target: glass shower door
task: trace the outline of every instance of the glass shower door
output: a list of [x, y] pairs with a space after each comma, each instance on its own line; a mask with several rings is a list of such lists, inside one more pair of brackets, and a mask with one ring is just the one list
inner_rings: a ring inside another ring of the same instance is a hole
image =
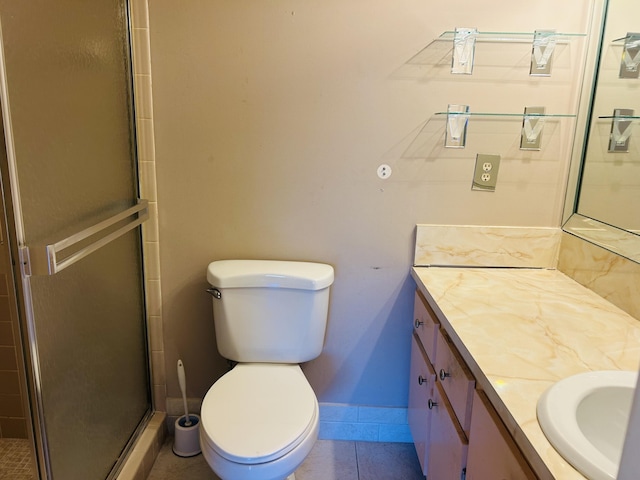
[[23, 269], [21, 290], [29, 331], [29, 349], [33, 365], [32, 384], [37, 405], [37, 437], [42, 439], [42, 457], [47, 477], [57, 480], [100, 480], [108, 477], [138, 425], [150, 411], [140, 233], [138, 225], [144, 218], [144, 204], [139, 204], [135, 162], [127, 6], [125, 0], [93, 0], [85, 3], [74, 0], [31, 0], [27, 2], [0, 0], [0, 20], [3, 54], [3, 111], [7, 135], [12, 198], [16, 223], [16, 237]]

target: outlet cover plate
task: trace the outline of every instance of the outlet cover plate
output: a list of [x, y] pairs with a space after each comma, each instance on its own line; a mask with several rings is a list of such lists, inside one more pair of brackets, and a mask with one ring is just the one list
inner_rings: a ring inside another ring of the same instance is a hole
[[472, 190], [495, 192], [501, 156], [496, 154], [477, 154], [476, 159], [473, 181], [472, 186]]

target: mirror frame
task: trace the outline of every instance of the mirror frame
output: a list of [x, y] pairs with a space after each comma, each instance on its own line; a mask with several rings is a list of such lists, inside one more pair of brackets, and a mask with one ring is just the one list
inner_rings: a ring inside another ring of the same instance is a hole
[[640, 264], [640, 236], [605, 223], [598, 220], [581, 215], [576, 212], [584, 159], [585, 141], [589, 130], [598, 68], [600, 61], [602, 40], [609, 0], [593, 0], [590, 28], [591, 35], [588, 40], [577, 119], [568, 178], [562, 222], [563, 231]]

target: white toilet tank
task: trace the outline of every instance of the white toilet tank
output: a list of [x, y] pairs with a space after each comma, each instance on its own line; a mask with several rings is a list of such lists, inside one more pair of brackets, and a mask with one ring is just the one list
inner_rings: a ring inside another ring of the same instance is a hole
[[209, 291], [213, 296], [213, 311], [218, 351], [225, 358], [239, 362], [299, 363], [311, 360], [320, 355], [324, 343], [329, 301], [329, 288], [335, 278], [332, 266], [318, 263], [258, 260], [223, 260], [210, 263], [207, 270], [207, 279], [212, 287]]

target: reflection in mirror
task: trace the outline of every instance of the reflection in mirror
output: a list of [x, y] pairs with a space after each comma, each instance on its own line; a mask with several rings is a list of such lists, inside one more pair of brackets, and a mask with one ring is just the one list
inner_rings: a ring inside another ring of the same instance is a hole
[[[640, 80], [631, 71], [638, 66], [636, 59], [640, 45], [636, 44], [636, 32], [640, 31], [640, 0], [609, 0], [603, 2], [603, 17], [601, 43], [593, 61], [595, 69], [593, 78], [585, 81], [586, 89], [592, 81], [593, 90], [590, 102], [591, 108], [587, 118], [584, 138], [576, 137], [575, 153], [582, 152], [582, 170], [574, 204], [576, 213], [565, 223], [563, 230], [636, 262], [640, 262]], [[568, 192], [567, 205], [572, 202], [573, 192]]]
[[640, 2], [636, 0], [609, 0], [602, 42], [589, 129], [587, 138], [577, 212], [583, 215], [631, 232], [640, 233], [640, 113], [640, 78], [631, 74], [638, 70], [638, 36], [632, 32], [640, 30]]

